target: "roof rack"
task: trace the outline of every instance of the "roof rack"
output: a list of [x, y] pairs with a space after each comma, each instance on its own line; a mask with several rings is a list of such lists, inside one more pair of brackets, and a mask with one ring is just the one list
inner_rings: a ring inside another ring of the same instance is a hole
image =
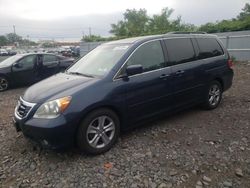
[[169, 32], [165, 34], [207, 34], [207, 32], [191, 32], [179, 31], [175, 31], [173, 32]]

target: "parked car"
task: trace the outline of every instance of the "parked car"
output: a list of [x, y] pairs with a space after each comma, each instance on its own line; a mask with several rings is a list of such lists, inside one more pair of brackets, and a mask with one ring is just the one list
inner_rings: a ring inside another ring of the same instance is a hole
[[7, 56], [8, 55], [8, 51], [4, 49], [0, 49], [0, 56]]
[[9, 56], [12, 56], [17, 54], [17, 52], [13, 50], [7, 50]]
[[74, 59], [66, 58], [62, 56], [44, 53], [31, 53], [29, 54], [21, 54], [15, 55], [6, 59], [0, 63], [0, 91], [5, 91], [11, 86], [23, 85], [32, 84], [59, 72], [64, 70], [74, 62]]
[[63, 73], [59, 73], [28, 88], [20, 99], [15, 111], [14, 125], [18, 131], [22, 131], [25, 136], [47, 148], [59, 149], [76, 144], [82, 151], [93, 154], [99, 154], [107, 151], [115, 144], [120, 132], [140, 124], [145, 121], [160, 114], [164, 116], [190, 106], [201, 104], [207, 109], [215, 109], [220, 103], [223, 92], [230, 88], [233, 76], [232, 63], [226, 50], [216, 36], [204, 34], [166, 34], [155, 36], [149, 36], [119, 40], [103, 44], [91, 51]]

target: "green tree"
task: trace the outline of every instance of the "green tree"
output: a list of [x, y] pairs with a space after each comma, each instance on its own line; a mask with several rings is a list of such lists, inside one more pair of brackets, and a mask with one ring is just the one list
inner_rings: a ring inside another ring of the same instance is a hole
[[21, 42], [22, 41], [22, 37], [14, 33], [10, 33], [6, 35], [6, 37], [9, 43], [12, 44], [15, 42]]
[[[172, 31], [172, 26], [173, 28], [174, 23], [171, 23], [171, 21], [169, 19], [174, 10], [172, 9], [166, 8], [162, 9], [162, 10], [160, 15], [153, 15], [153, 16], [149, 21], [148, 30], [150, 34], [160, 34], [165, 33], [169, 31]], [[177, 21], [176, 19], [175, 21]]]
[[110, 32], [114, 34], [115, 36], [120, 38], [138, 36], [142, 35], [157, 34], [163, 34], [172, 31], [194, 31], [197, 29], [194, 25], [190, 24], [184, 24], [182, 21], [180, 16], [175, 19], [169, 19], [172, 14], [174, 10], [172, 9], [167, 8], [163, 8], [160, 14], [156, 14], [151, 17], [147, 15], [147, 11], [144, 9], [139, 9], [138, 11], [134, 9], [130, 10], [126, 10], [124, 14], [124, 19], [120, 21], [116, 24], [111, 24], [111, 28], [112, 28]]
[[0, 46], [4, 46], [8, 44], [8, 41], [6, 37], [4, 36], [0, 36]]
[[146, 33], [147, 25], [149, 18], [145, 9], [138, 9], [140, 10], [132, 9], [133, 10], [127, 9], [125, 13], [123, 14], [124, 16], [124, 20], [120, 21], [116, 24], [111, 24], [111, 28], [112, 28], [110, 32], [114, 34], [115, 36], [122, 37], [124, 36], [129, 37], [143, 35]]
[[244, 7], [237, 17], [230, 20], [226, 20], [218, 21], [214, 23], [208, 23], [203, 25], [199, 27], [199, 31], [205, 31], [209, 33], [222, 32], [234, 31], [249, 30], [250, 28], [250, 4], [248, 3], [246, 3]]
[[246, 3], [243, 9], [242, 8], [242, 12], [236, 17], [240, 20], [243, 20], [250, 16], [250, 4], [248, 3]]

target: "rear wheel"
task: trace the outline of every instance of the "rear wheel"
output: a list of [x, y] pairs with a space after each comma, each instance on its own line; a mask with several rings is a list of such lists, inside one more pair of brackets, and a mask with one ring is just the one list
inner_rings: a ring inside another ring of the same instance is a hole
[[102, 108], [94, 111], [87, 115], [80, 125], [77, 135], [77, 144], [81, 151], [91, 154], [100, 154], [105, 152], [109, 150], [115, 143], [116, 142], [119, 135], [120, 129], [120, 124], [119, 119], [116, 114], [112, 111], [108, 109], [104, 108]]
[[9, 87], [9, 81], [7, 80], [8, 79], [2, 76], [0, 76], [0, 92], [3, 91], [7, 90]]
[[222, 88], [221, 84], [217, 81], [212, 81], [214, 82], [211, 82], [207, 91], [206, 102], [204, 103], [204, 107], [209, 110], [214, 109], [220, 104], [222, 97]]

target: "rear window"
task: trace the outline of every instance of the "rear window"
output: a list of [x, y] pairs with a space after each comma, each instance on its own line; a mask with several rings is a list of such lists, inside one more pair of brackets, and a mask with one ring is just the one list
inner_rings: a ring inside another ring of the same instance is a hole
[[197, 40], [199, 47], [200, 51], [198, 56], [200, 60], [201, 59], [208, 58], [218, 56], [225, 54], [224, 53], [220, 45], [216, 39], [214, 38], [197, 38]]
[[173, 64], [177, 64], [189, 62], [195, 60], [195, 54], [194, 49], [192, 44], [191, 39], [187, 38], [178, 38], [174, 39], [168, 39], [163, 41], [165, 42], [167, 49], [170, 63]]

